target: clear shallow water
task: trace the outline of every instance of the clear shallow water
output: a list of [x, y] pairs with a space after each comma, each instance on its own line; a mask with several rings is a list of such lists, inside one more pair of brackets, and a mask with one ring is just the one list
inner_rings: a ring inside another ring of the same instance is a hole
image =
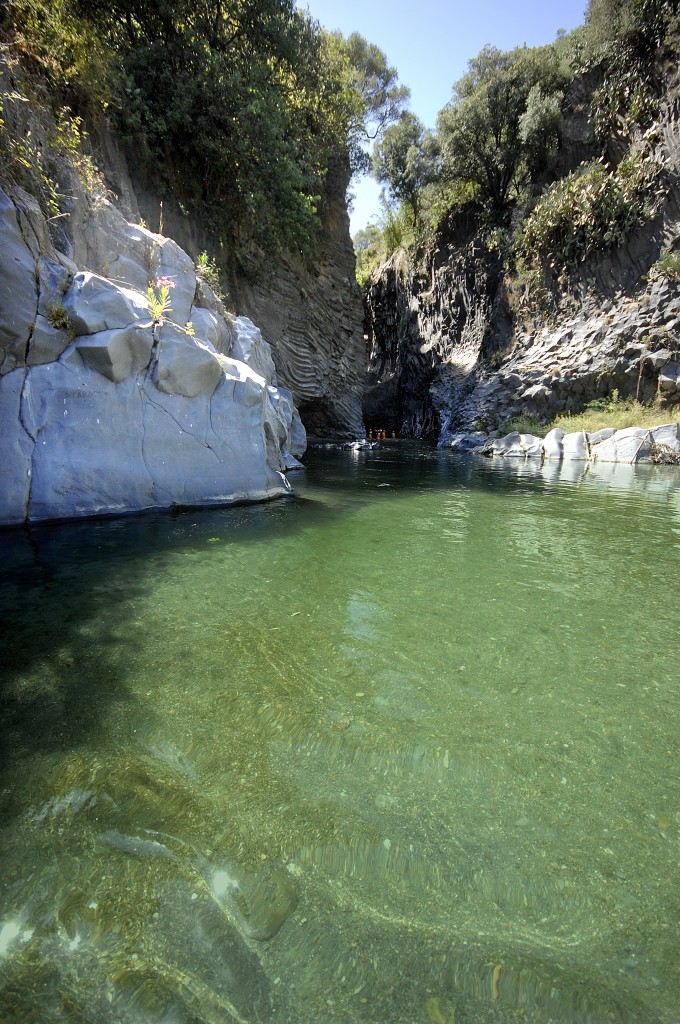
[[389, 444], [367, 454], [311, 452], [295, 498], [262, 506], [43, 528], [1, 534], [3, 645], [0, 922], [0, 1021], [183, 1024], [209, 1022], [466, 1024], [485, 1021], [678, 1023], [680, 1016], [678, 557], [680, 550], [680, 477], [674, 469], [609, 467], [583, 475], [582, 464], [546, 469], [467, 460], [449, 453]]

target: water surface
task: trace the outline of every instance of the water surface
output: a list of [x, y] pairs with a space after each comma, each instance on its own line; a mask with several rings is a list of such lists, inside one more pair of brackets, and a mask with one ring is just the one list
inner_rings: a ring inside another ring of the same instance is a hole
[[485, 461], [389, 442], [370, 452], [310, 452], [294, 498], [265, 505], [8, 531], [1, 536], [3, 645], [0, 924], [0, 1021], [181, 1024], [229, 1022], [403, 1024], [494, 1022], [621, 1022], [675, 1024], [680, 1020], [678, 557], [680, 549], [680, 475], [669, 467], [546, 467]]

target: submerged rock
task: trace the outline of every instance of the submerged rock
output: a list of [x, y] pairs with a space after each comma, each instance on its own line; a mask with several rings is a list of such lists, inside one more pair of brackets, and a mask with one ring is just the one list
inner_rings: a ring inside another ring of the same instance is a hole
[[124, 835], [116, 830], [109, 830], [100, 836], [102, 842], [127, 854], [137, 857], [167, 858], [173, 860], [177, 859], [174, 853], [165, 845], [155, 840], [140, 838], [142, 837]]
[[289, 876], [280, 868], [265, 869], [255, 872], [247, 872], [237, 867], [215, 868], [206, 862], [202, 865], [202, 872], [212, 896], [221, 906], [225, 906], [247, 938], [263, 941], [271, 939], [295, 910], [298, 902], [297, 890]]

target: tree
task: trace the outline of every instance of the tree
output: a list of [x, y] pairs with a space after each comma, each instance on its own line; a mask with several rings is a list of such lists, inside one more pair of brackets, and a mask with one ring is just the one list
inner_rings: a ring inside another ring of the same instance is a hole
[[387, 126], [398, 119], [410, 97], [410, 90], [406, 86], [398, 84], [398, 73], [395, 67], [388, 65], [386, 55], [374, 44], [369, 43], [359, 33], [353, 32], [346, 41], [347, 52], [352, 70], [352, 83], [359, 95], [364, 106], [364, 116], [362, 131], [368, 139], [375, 140]]
[[[469, 63], [466, 75], [454, 86], [452, 101], [439, 113], [438, 132], [444, 160], [444, 172], [451, 180], [468, 181], [477, 185], [482, 202], [490, 207], [495, 217], [503, 217], [512, 197], [518, 195], [530, 179], [539, 155], [535, 148], [541, 133], [532, 129], [540, 119], [546, 144], [553, 144], [547, 123], [555, 124], [554, 113], [561, 97], [559, 91], [564, 82], [556, 49], [550, 46], [530, 50], [524, 47], [505, 53], [488, 45]], [[526, 119], [530, 93], [536, 86], [541, 90], [533, 94], [533, 115]], [[537, 119], [540, 95], [545, 117]]]
[[386, 184], [392, 199], [408, 206], [411, 210], [414, 224], [418, 221], [420, 190], [429, 182], [435, 179], [439, 172], [439, 147], [433, 134], [425, 130], [421, 121], [411, 112], [404, 112], [397, 122], [387, 127], [382, 136], [375, 144], [371, 162], [371, 171], [375, 179]]
[[360, 96], [346, 46], [324, 31], [310, 15], [297, 9], [293, 0], [75, 0], [71, 0], [83, 18], [91, 18], [116, 49], [122, 73], [117, 84], [119, 126], [135, 152], [137, 166], [161, 192], [173, 193], [186, 207], [199, 215], [230, 248], [255, 243], [263, 249], [310, 250], [319, 221], [317, 213], [331, 172], [341, 166], [368, 111], [378, 110], [394, 93], [394, 73], [379, 50], [364, 43], [365, 54], [370, 55], [374, 86], [372, 98]]
[[46, 70], [52, 91], [95, 119], [105, 113], [133, 154], [135, 174], [159, 196], [173, 195], [183, 210], [195, 214], [228, 251], [241, 250], [249, 261], [254, 246], [271, 253], [279, 250], [310, 251], [314, 241], [324, 200], [346, 176], [347, 162], [358, 168], [369, 161], [363, 146], [397, 116], [408, 95], [382, 51], [356, 34], [348, 40], [327, 32], [291, 0], [7, 0], [0, 4], [0, 22]]
[[633, 43], [642, 54], [649, 56], [653, 49], [661, 43], [678, 13], [678, 0], [589, 0], [585, 15], [586, 32], [590, 43], [595, 46], [609, 43], [622, 37], [629, 43]]
[[332, 35], [338, 47], [342, 49], [348, 63], [349, 82], [358, 102], [349, 126], [349, 145], [352, 173], [363, 173], [369, 169], [370, 159], [365, 147], [366, 143], [376, 140], [388, 126], [399, 118], [410, 96], [410, 89], [398, 83], [398, 72], [388, 61], [383, 51], [355, 31], [346, 40], [337, 32]]
[[523, 157], [529, 175], [533, 181], [550, 165], [557, 151], [559, 139], [559, 127], [563, 95], [561, 91], [546, 95], [539, 84], [532, 86], [527, 98], [526, 108], [519, 120], [519, 133], [524, 152]]

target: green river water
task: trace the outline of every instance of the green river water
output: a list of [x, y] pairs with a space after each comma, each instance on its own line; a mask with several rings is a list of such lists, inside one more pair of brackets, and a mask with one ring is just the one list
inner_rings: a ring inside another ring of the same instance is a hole
[[680, 858], [678, 572], [680, 545], [680, 474], [670, 467], [509, 466], [397, 442], [367, 452], [311, 451], [292, 498], [264, 505], [41, 527], [1, 534], [3, 639], [0, 921], [0, 1023], [219, 1024], [235, 1021], [280, 1024], [472, 1024], [476, 1022], [619, 1022], [675, 1024], [680, 1021]]

